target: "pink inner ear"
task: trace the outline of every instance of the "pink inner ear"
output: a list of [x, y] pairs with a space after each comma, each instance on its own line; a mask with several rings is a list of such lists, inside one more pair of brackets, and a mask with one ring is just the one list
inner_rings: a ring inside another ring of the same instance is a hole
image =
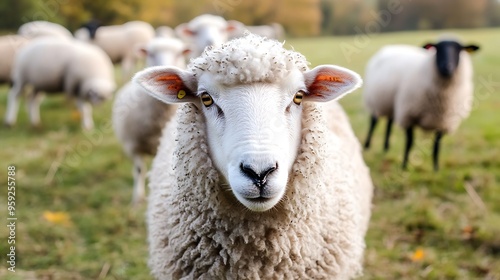
[[433, 48], [434, 46], [431, 44], [427, 44], [423, 47], [428, 50]]
[[182, 79], [177, 75], [163, 75], [165, 76], [160, 76], [157, 78], [156, 79], [157, 82], [167, 82], [164, 84], [167, 84], [167, 89], [173, 91], [178, 91], [184, 88], [184, 85]]
[[343, 83], [343, 79], [341, 77], [337, 76], [328, 75], [322, 74], [318, 74], [320, 75], [317, 75], [313, 83], [309, 86], [309, 90], [313, 95], [320, 96], [322, 91], [329, 91], [329, 83]]

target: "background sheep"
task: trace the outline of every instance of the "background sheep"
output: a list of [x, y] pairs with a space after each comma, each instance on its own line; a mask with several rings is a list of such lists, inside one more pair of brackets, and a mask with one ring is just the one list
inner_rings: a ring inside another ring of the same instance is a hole
[[115, 88], [113, 66], [111, 62], [104, 52], [95, 46], [73, 40], [66, 40], [51, 38], [42, 38], [33, 41], [21, 49], [15, 60], [12, 74], [13, 86], [9, 92], [5, 123], [12, 126], [16, 121], [20, 98], [23, 88], [27, 85], [33, 86], [33, 92], [30, 96], [29, 107], [31, 124], [36, 126], [40, 124], [39, 105], [43, 96], [42, 92], [53, 93], [63, 91], [70, 97], [76, 97], [77, 103], [82, 115], [82, 126], [86, 129], [93, 129], [92, 110], [90, 103], [98, 103], [103, 100], [110, 99]]
[[[86, 28], [80, 28], [75, 33], [75, 37], [80, 40], [93, 43], [103, 49], [108, 55], [114, 63], [121, 63], [124, 79], [130, 77], [133, 72], [134, 68], [138, 62], [139, 58], [137, 51], [140, 47], [147, 43], [155, 37], [155, 32], [152, 26], [148, 23], [140, 21], [131, 21], [122, 25], [104, 26], [99, 27], [91, 33], [92, 29]], [[96, 33], [93, 39], [91, 36], [92, 33]]]
[[[435, 138], [433, 152], [433, 162], [434, 170], [439, 170], [438, 157], [440, 140], [445, 133], [450, 133], [456, 130], [463, 119], [469, 115], [472, 106], [473, 88], [473, 68], [468, 52], [476, 52], [480, 47], [473, 45], [465, 46], [453, 39], [442, 39], [437, 44], [425, 44], [426, 53], [424, 58], [406, 66], [406, 74], [403, 78], [395, 100], [395, 120], [406, 132], [406, 143], [403, 162], [403, 168], [407, 167], [409, 153], [413, 143], [413, 127], [418, 126], [426, 130], [435, 132]], [[400, 60], [401, 56], [395, 56], [391, 59]]]
[[179, 38], [183, 39], [189, 46], [192, 51], [191, 56], [196, 57], [200, 55], [207, 46], [219, 46], [228, 40], [232, 32], [236, 31], [237, 25], [238, 23], [234, 21], [226, 21], [223, 17], [206, 14], [205, 15], [201, 15], [191, 20], [190, 22], [181, 24], [175, 28], [175, 32]]
[[364, 146], [365, 148], [369, 148], [373, 132], [380, 117], [387, 117], [387, 125], [384, 144], [384, 151], [389, 150], [389, 141], [394, 115], [394, 105], [396, 93], [398, 92], [402, 79], [408, 73], [407, 68], [414, 63], [425, 59], [426, 53], [423, 49], [405, 45], [392, 45], [384, 47], [373, 56], [367, 64], [363, 88], [363, 100], [366, 107], [370, 114], [370, 124], [368, 134]]
[[247, 30], [251, 33], [271, 39], [282, 40], [284, 39], [285, 35], [284, 29], [282, 25], [278, 23], [272, 23], [268, 25], [250, 26], [238, 22], [240, 25], [236, 28], [231, 37], [234, 38], [240, 37], [244, 35], [245, 30]]
[[19, 27], [18, 32], [19, 35], [27, 38], [31, 38], [43, 36], [46, 36], [62, 38], [72, 38], [73, 36], [69, 30], [62, 26], [58, 24], [46, 21], [33, 21], [24, 24]]
[[344, 68], [325, 65], [309, 70], [305, 58], [297, 52], [285, 50], [279, 42], [249, 35], [203, 52], [202, 56], [192, 61], [187, 71], [172, 67], [149, 68], [136, 75], [135, 80], [153, 96], [167, 103], [188, 102], [177, 114], [177, 121], [166, 126], [151, 174], [148, 220], [150, 251], [150, 267], [155, 278], [249, 279], [272, 278], [278, 275], [286, 279], [345, 279], [360, 274], [364, 243], [364, 235], [368, 225], [372, 187], [369, 172], [362, 159], [360, 146], [341, 107], [336, 103], [323, 107], [314, 102], [324, 102], [337, 99], [358, 87], [362, 81], [358, 75]]
[[18, 35], [7, 35], [5, 36], [0, 36], [0, 57], [1, 62], [0, 67], [0, 83], [11, 83], [12, 81], [11, 76], [11, 72], [14, 61], [15, 56], [19, 49], [29, 41], [25, 37]]
[[160, 26], [155, 29], [156, 37], [170, 38], [174, 38], [175, 36], [175, 30], [168, 26]]
[[[134, 190], [132, 203], [136, 204], [144, 198], [145, 188], [145, 180], [147, 169], [146, 165], [143, 159], [145, 155], [155, 155], [161, 134], [161, 130], [174, 114], [177, 107], [174, 105], [166, 104], [146, 94], [144, 90], [136, 84], [129, 82], [118, 91], [115, 99], [113, 111], [113, 126], [117, 137], [121, 142], [125, 152], [133, 161]], [[189, 51], [179, 39], [155, 38], [141, 50], [147, 55], [147, 66], [170, 65], [185, 68], [185, 56]]]

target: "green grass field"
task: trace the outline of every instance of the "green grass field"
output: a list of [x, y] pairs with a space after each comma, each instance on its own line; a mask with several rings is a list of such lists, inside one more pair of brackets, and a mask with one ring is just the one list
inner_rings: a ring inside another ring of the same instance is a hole
[[[13, 128], [0, 127], [1, 190], [0, 219], [4, 224], [0, 233], [0, 279], [150, 279], [147, 263], [147, 245], [144, 214], [145, 207], [132, 210], [130, 203], [132, 188], [131, 163], [121, 150], [110, 125], [111, 101], [95, 109], [96, 129], [88, 134], [81, 131], [74, 104], [63, 97], [49, 97], [41, 104], [42, 128], [30, 128], [23, 102], [20, 110], [17, 125]], [[386, 154], [382, 153], [383, 121], [375, 132], [372, 149], [364, 154], [376, 187], [371, 225], [367, 237], [365, 279], [500, 279], [500, 99], [500, 52], [500, 29], [453, 31], [462, 36], [465, 41], [480, 44], [481, 51], [473, 55], [476, 87], [474, 109], [455, 134], [444, 138], [442, 143], [441, 172], [432, 172], [431, 160], [432, 136], [418, 131], [408, 172], [400, 170], [404, 141], [402, 130], [394, 127], [391, 150]], [[419, 45], [435, 39], [440, 32], [409, 32], [362, 36], [290, 39], [285, 43], [306, 55], [313, 66], [320, 64], [339, 64], [363, 74], [366, 61], [383, 45], [393, 43], [405, 43]], [[9, 250], [7, 225], [7, 168], [10, 164], [16, 167], [16, 273], [7, 271], [7, 254]], [[349, 114], [354, 130], [360, 139], [364, 140], [368, 125], [368, 116], [362, 106], [360, 89], [340, 101]], [[3, 85], [0, 89], [0, 117], [5, 115], [7, 87]]]

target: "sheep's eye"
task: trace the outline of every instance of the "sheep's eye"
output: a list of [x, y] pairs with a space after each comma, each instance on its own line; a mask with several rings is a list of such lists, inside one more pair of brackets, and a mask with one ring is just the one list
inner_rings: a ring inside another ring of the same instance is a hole
[[212, 97], [207, 93], [203, 93], [201, 96], [201, 100], [203, 104], [207, 107], [211, 106], [214, 103]]
[[301, 89], [300, 91], [298, 91], [295, 95], [293, 99], [293, 102], [298, 105], [300, 105], [302, 101], [304, 93]]

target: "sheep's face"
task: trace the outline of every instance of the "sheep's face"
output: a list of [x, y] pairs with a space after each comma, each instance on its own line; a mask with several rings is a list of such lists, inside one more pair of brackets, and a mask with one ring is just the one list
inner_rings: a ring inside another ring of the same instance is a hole
[[206, 118], [207, 136], [212, 158], [217, 168], [227, 180], [236, 198], [249, 209], [256, 211], [268, 210], [278, 203], [285, 193], [289, 172], [297, 154], [301, 132], [301, 99], [306, 91], [303, 74], [299, 71], [291, 72], [285, 81], [278, 83], [255, 83], [236, 86], [222, 86], [214, 82], [212, 75], [203, 75], [198, 84], [198, 93], [202, 102], [201, 107]]
[[103, 102], [103, 101], [111, 99], [114, 91], [116, 87], [115, 83], [106, 79], [92, 79], [87, 81], [82, 84], [80, 89], [80, 93], [83, 99], [87, 100], [91, 103], [96, 105]]
[[228, 22], [221, 17], [209, 15], [203, 15], [194, 19], [189, 23], [180, 24], [175, 30], [176, 34], [181, 38], [185, 38], [194, 43], [194, 56], [200, 55], [206, 47], [210, 46], [217, 47], [224, 43], [228, 40], [230, 33], [237, 27], [230, 21]]
[[202, 111], [206, 120], [207, 138], [212, 160], [219, 171], [226, 179], [234, 195], [244, 206], [253, 211], [266, 211], [277, 205], [285, 193], [291, 168], [296, 159], [302, 134], [301, 130], [302, 102], [313, 101], [323, 102], [337, 99], [357, 88], [362, 81], [357, 74], [343, 68], [332, 66], [319, 66], [305, 73], [297, 69], [291, 71], [283, 80], [270, 83], [254, 82], [228, 86], [216, 82], [214, 75], [208, 71], [196, 76], [190, 72], [170, 67], [163, 68], [159, 67], [147, 69], [137, 74], [134, 80], [153, 96], [167, 103], [192, 102]]
[[152, 66], [171, 65], [179, 67], [185, 67], [185, 57], [190, 51], [181, 41], [177, 39], [163, 38], [157, 38], [145, 46], [140, 48], [140, 54], [146, 56], [146, 65], [150, 67]]
[[462, 51], [473, 52], [477, 51], [480, 47], [473, 45], [464, 46], [459, 43], [455, 41], [448, 40], [444, 40], [434, 44], [429, 43], [423, 46], [426, 49], [435, 49], [436, 65], [438, 71], [441, 77], [448, 79], [452, 77], [458, 67], [460, 59], [460, 54]]

